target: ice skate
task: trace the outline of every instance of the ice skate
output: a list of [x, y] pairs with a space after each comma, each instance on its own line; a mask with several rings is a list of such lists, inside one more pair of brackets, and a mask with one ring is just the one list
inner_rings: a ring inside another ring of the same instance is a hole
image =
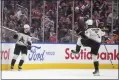
[[93, 72], [93, 75], [96, 76], [100, 76], [99, 71], [97, 71], [97, 70]]
[[22, 67], [20, 66], [18, 66], [18, 71], [21, 71], [22, 69]]
[[71, 50], [72, 54], [77, 54], [80, 53], [74, 50]]
[[14, 67], [12, 65], [10, 69], [12, 72], [14, 69]]

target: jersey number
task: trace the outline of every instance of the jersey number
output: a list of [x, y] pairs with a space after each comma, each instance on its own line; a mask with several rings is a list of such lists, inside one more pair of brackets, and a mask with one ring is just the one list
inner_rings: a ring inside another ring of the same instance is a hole
[[22, 36], [19, 41], [20, 41], [24, 43], [24, 40]]

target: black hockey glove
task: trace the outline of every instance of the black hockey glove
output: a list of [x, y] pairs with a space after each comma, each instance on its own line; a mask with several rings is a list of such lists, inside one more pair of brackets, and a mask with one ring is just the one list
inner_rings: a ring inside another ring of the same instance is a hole
[[15, 39], [19, 38], [18, 37], [18, 35], [16, 34], [12, 37]]
[[28, 45], [27, 48], [29, 50], [31, 50], [31, 45]]
[[27, 49], [30, 50], [31, 50], [31, 42], [28, 41]]

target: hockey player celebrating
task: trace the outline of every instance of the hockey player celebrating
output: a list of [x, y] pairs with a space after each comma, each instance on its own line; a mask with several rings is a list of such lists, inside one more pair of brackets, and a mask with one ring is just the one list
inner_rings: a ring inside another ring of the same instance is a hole
[[95, 71], [94, 70], [93, 74], [98, 76], [99, 74], [99, 62], [97, 58], [99, 47], [100, 49], [101, 37], [105, 35], [105, 31], [104, 33], [100, 28], [94, 28], [93, 24], [93, 20], [90, 19], [86, 21], [86, 25], [88, 26], [87, 30], [83, 32], [79, 32], [80, 37], [78, 38], [76, 48], [75, 50], [71, 50], [72, 53], [74, 54], [78, 54], [80, 52], [81, 46], [86, 46], [91, 48], [90, 54], [91, 52], [92, 55], [92, 59], [94, 63]]
[[21, 51], [21, 56], [22, 56], [20, 61], [18, 65], [18, 70], [21, 70], [22, 68], [22, 66], [24, 62], [25, 58], [27, 54], [27, 50], [30, 50], [31, 48], [31, 43], [30, 30], [30, 26], [27, 24], [25, 24], [23, 29], [12, 37], [15, 39], [17, 39], [17, 40], [14, 51], [14, 55], [11, 62], [11, 70], [15, 69], [14, 68], [14, 65]]

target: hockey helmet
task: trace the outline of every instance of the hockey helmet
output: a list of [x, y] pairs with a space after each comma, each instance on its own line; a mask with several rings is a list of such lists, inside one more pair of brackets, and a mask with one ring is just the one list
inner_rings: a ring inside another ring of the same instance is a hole
[[25, 24], [24, 27], [24, 32], [26, 33], [30, 31], [30, 26], [27, 24]]
[[24, 27], [25, 30], [26, 28], [29, 29], [31, 27], [27, 24], [25, 24]]

